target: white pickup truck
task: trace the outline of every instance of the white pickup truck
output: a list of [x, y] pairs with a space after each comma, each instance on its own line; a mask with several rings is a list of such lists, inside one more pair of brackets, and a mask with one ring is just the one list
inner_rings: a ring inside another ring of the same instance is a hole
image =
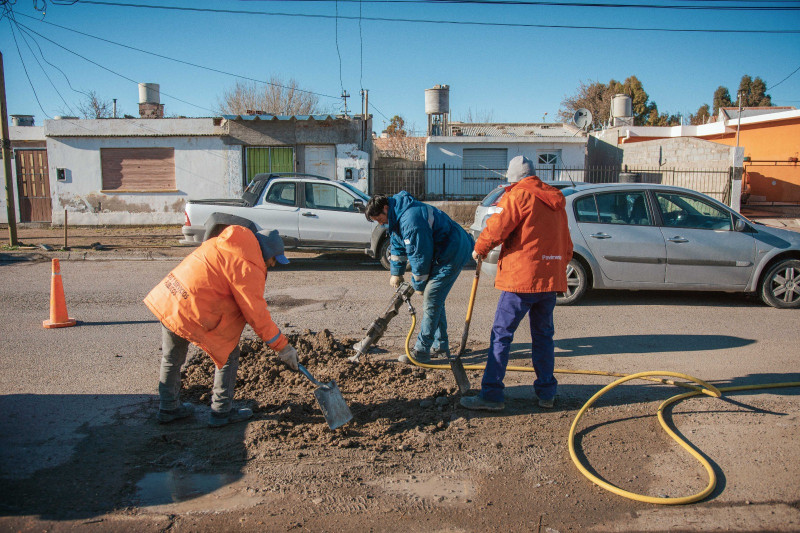
[[257, 174], [245, 190], [241, 198], [193, 200], [186, 203], [182, 244], [197, 244], [217, 235], [227, 226], [236, 224], [255, 229], [277, 229], [287, 250], [332, 251], [358, 251], [379, 259], [384, 268], [389, 269], [389, 239], [383, 227], [367, 220], [363, 212], [369, 196], [348, 184], [313, 175], [292, 173], [288, 174]]

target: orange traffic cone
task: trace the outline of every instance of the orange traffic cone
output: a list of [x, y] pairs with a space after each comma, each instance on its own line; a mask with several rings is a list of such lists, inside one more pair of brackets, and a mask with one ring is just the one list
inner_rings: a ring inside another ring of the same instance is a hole
[[54, 328], [67, 327], [76, 325], [76, 320], [68, 317], [64, 293], [63, 284], [60, 272], [60, 265], [59, 260], [54, 258], [52, 262], [51, 290], [50, 303], [50, 319], [43, 321], [43, 328]]

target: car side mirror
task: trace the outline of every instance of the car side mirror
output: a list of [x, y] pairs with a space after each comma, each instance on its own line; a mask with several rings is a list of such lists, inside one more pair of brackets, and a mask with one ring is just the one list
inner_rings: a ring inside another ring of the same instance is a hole
[[734, 231], [738, 232], [742, 232], [747, 228], [747, 224], [741, 219], [737, 218], [735, 218], [734, 229]]
[[361, 213], [364, 213], [366, 209], [364, 202], [361, 200], [355, 200], [354, 202], [354, 206], [357, 211]]

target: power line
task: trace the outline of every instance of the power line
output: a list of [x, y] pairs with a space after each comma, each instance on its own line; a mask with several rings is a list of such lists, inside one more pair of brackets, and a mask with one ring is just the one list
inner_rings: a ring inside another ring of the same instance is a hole
[[[768, 34], [800, 34], [800, 29], [792, 30], [719, 29], [695, 29], [610, 26], [532, 24], [528, 23], [509, 23], [474, 21], [465, 21], [379, 17], [360, 17], [365, 20], [385, 22], [395, 22], [492, 27], [507, 27], [557, 29], [595, 30], [618, 31], [659, 32], [700, 33]], [[87, 4], [117, 7], [122, 7], [208, 13], [295, 17], [305, 18], [359, 20], [359, 17], [351, 16], [257, 11], [187, 7], [147, 5], [116, 2], [101, 2], [94, 0], [79, 0], [79, 4]]]
[[770, 87], [766, 89], [767, 91], [772, 89], [778, 85], [779, 85], [788, 79], [800, 70], [800, 67], [796, 69], [791, 73], [783, 79]]
[[[735, 11], [791, 11], [800, 10], [800, 6], [766, 6], [762, 4], [747, 6], [694, 5], [678, 4], [628, 4], [593, 2], [563, 2], [528, 0], [363, 0], [368, 3], [379, 4], [426, 4], [430, 5], [441, 4], [486, 5], [508, 5], [554, 7], [592, 8], [633, 9], [661, 9], [686, 10]], [[324, 3], [337, 0], [241, 0], [239, 1], [284, 2], [290, 2], [297, 3], [301, 2]], [[361, 0], [338, 0], [344, 2], [360, 2]], [[83, 0], [77, 0], [84, 4]]]
[[107, 39], [71, 28], [22, 14], [15, 15], [29, 18], [38, 22], [52, 26], [81, 35], [111, 44], [164, 59], [213, 72], [277, 87], [315, 95], [327, 98], [338, 99], [339, 97], [317, 92], [294, 88], [229, 72], [205, 66], [146, 50], [114, 41]]
[[46, 117], [51, 118], [49, 114], [45, 111], [42, 105], [35, 88], [33, 84], [29, 74], [15, 35], [12, 21], [10, 15], [8, 20], [11, 31], [12, 36], [21, 61], [23, 69], [30, 85], [35, 98], [40, 108]]
[[[117, 76], [134, 83], [139, 84], [139, 82], [131, 78], [102, 65], [52, 40], [30, 28], [18, 22], [17, 23], [18, 25], [64, 50], [71, 53], [92, 64]], [[172, 95], [165, 93], [161, 90], [160, 94], [194, 107], [208, 111], [215, 115], [217, 114], [217, 111], [189, 102]]]

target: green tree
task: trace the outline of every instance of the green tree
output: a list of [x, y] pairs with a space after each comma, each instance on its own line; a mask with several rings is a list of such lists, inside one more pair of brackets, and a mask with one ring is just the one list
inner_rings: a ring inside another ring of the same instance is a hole
[[713, 95], [713, 116], [717, 117], [721, 108], [726, 107], [730, 107], [733, 103], [730, 96], [729, 90], [723, 86], [719, 86], [715, 91]]
[[405, 122], [403, 118], [400, 115], [396, 115], [391, 118], [389, 126], [386, 129], [386, 133], [391, 137], [405, 137], [407, 133], [404, 128]]
[[630, 76], [622, 82], [612, 79], [606, 84], [598, 82], [587, 83], [581, 82], [576, 95], [565, 97], [561, 104], [558, 116], [563, 122], [569, 122], [577, 109], [586, 108], [592, 113], [594, 126], [599, 127], [610, 119], [612, 97], [617, 94], [626, 94], [631, 97], [632, 109], [635, 125], [646, 125], [654, 109], [658, 118], [658, 114], [655, 103], [649, 103], [649, 97], [640, 80], [635, 76]]
[[710, 118], [710, 109], [708, 104], [702, 104], [695, 114], [689, 114], [689, 123], [692, 125], [699, 125], [704, 124], [708, 122]]
[[748, 75], [742, 76], [737, 94], [737, 99], [734, 105], [740, 105], [739, 99], [741, 98], [741, 103], [742, 107], [753, 107], [772, 106], [771, 97], [766, 92], [766, 83], [759, 77], [753, 79]]

